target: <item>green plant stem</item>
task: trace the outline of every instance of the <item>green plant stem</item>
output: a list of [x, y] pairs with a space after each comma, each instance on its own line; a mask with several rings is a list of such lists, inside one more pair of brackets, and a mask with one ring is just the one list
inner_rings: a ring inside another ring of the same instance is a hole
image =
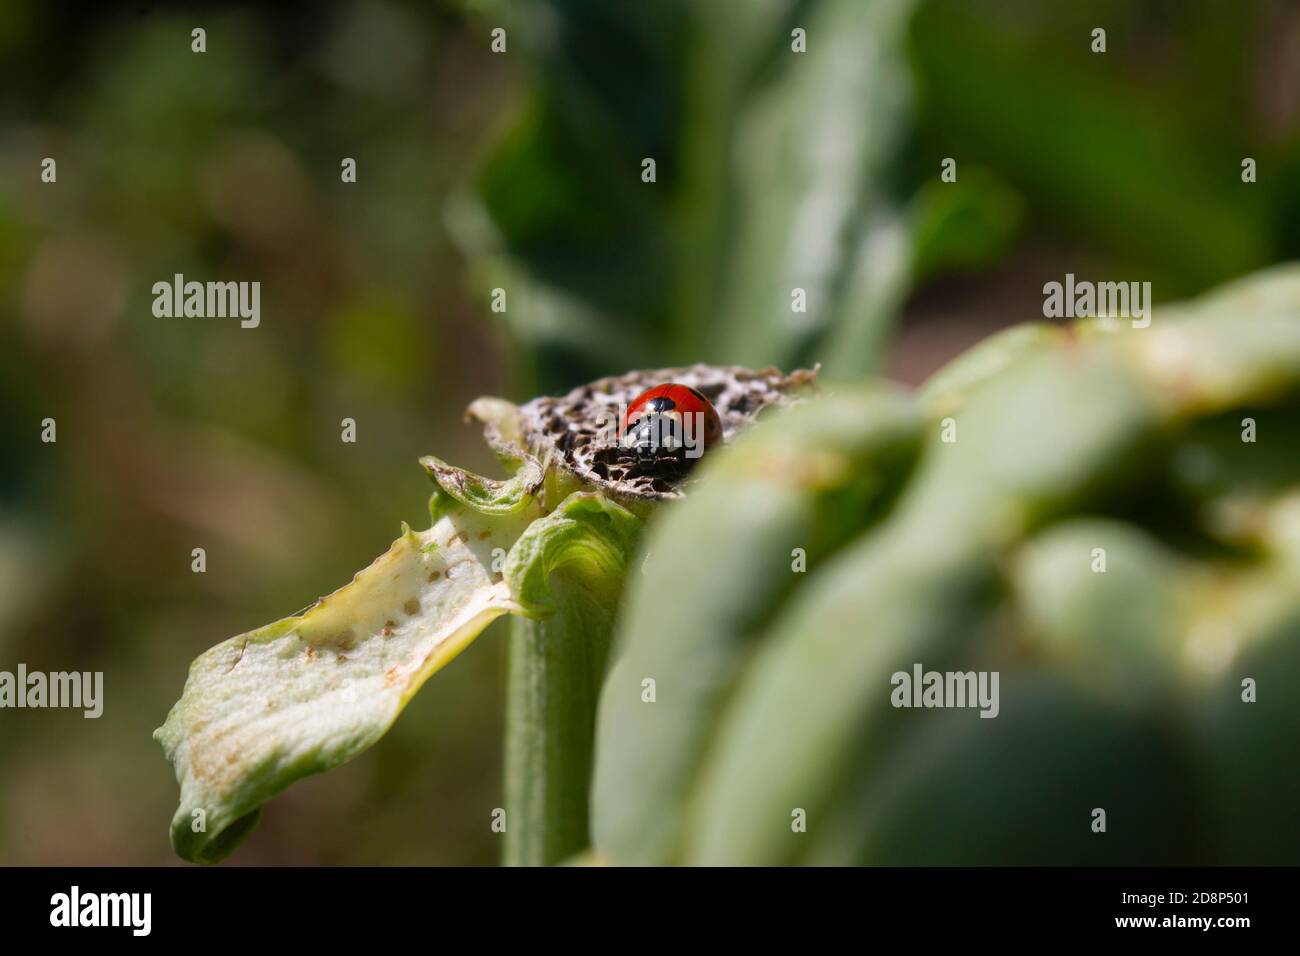
[[552, 865], [588, 847], [588, 801], [593, 758], [596, 704], [610, 643], [613, 619], [608, 610], [572, 588], [555, 613], [543, 619], [514, 618], [510, 637], [506, 721], [505, 777], [506, 828], [503, 861], [506, 865]]

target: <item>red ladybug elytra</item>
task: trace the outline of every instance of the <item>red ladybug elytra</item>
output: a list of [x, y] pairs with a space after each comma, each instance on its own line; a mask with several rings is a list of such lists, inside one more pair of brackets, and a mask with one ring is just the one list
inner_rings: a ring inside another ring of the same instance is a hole
[[642, 392], [629, 405], [620, 429], [621, 445], [634, 451], [640, 461], [650, 461], [662, 454], [676, 454], [684, 451], [687, 457], [698, 458], [707, 447], [721, 441], [722, 427], [719, 415], [710, 400], [693, 387], [674, 383], [665, 383]]

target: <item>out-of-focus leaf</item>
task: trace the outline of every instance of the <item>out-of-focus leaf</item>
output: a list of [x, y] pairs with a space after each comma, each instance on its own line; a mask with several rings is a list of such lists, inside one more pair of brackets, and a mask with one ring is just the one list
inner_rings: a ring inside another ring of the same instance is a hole
[[[941, 373], [923, 397], [933, 433], [885, 514], [868, 520], [830, 504], [821, 519], [858, 527], [857, 537], [786, 584], [788, 595], [754, 564], [755, 557], [709, 558], [717, 531], [705, 521], [672, 528], [673, 571], [682, 582], [708, 574], [710, 591], [752, 614], [743, 660], [729, 655], [736, 615], [678, 645], [672, 662], [656, 659], [665, 612], [645, 580], [634, 581], [622, 633], [630, 638], [605, 690], [627, 697], [617, 680], [626, 661], [673, 690], [730, 665], [726, 695], [675, 698], [669, 721], [647, 706], [602, 707], [601, 739], [619, 742], [597, 774], [597, 849], [616, 863], [680, 861], [702, 864], [1293, 861], [1297, 843], [1277, 832], [1295, 795], [1295, 751], [1284, 742], [1297, 720], [1292, 690], [1300, 588], [1300, 492], [1282, 459], [1296, 456], [1293, 430], [1280, 426], [1300, 391], [1300, 331], [1290, 275], [1278, 274], [1161, 312], [1146, 329], [1089, 323], [1005, 335]], [[896, 678], [921, 668], [953, 680], [1002, 678], [1000, 696], [929, 701], [940, 713], [921, 713], [895, 699]], [[634, 821], [618, 819], [647, 773], [624, 753], [649, 758], [662, 811], [648, 803]], [[713, 494], [742, 491], [713, 472], [678, 514]], [[1263, 431], [1254, 443], [1227, 429], [1244, 414], [1256, 414]], [[1088, 826], [1094, 807], [1112, 814], [1104, 842]], [[779, 455], [772, 433], [756, 428], [746, 444]], [[687, 773], [662, 773], [673, 766], [679, 752], [703, 756]], [[759, 515], [764, 498], [738, 500]], [[1199, 447], [1201, 463], [1183, 461]]]
[[[518, 302], [507, 307], [506, 323], [535, 360], [524, 391], [553, 392], [626, 367], [626, 354], [637, 353], [641, 365], [668, 364], [667, 338], [651, 334], [668, 309], [671, 239], [665, 225], [670, 207], [682, 79], [678, 68], [687, 6], [678, 0], [655, 4], [594, 4], [572, 0], [528, 0], [488, 5], [495, 21], [506, 25], [512, 48], [524, 54], [538, 77], [518, 117], [483, 164], [475, 182], [453, 208], [452, 231], [463, 247], [491, 267], [479, 272], [480, 286], [505, 288]], [[656, 160], [658, 183], [641, 182], [641, 161], [648, 156]]]
[[[1291, 403], [1277, 408], [1240, 409], [1198, 421], [1181, 436], [1170, 463], [1172, 485], [1198, 500], [1238, 505], [1250, 501], [1258, 501], [1290, 487], [1300, 486], [1300, 458], [1289, 451], [1300, 446], [1300, 404]], [[1243, 437], [1252, 427], [1257, 441], [1244, 441]]]
[[[1300, 710], [1291, 677], [1300, 669], [1300, 485], [1274, 501], [1264, 520], [1273, 551], [1261, 567], [1250, 568], [1222, 586], [1201, 596], [1197, 626], [1186, 658], [1206, 676], [1189, 710], [1196, 728], [1197, 755], [1201, 769], [1198, 782], [1207, 795], [1207, 809], [1223, 825], [1208, 836], [1217, 859], [1234, 864], [1295, 864], [1294, 840], [1275, 821], [1289, 819], [1300, 796], [1300, 775], [1295, 770], [1295, 740], [1300, 731]], [[1247, 680], [1253, 689], [1250, 702], [1246, 698]]]
[[966, 404], [971, 392], [1012, 365], [1060, 342], [1068, 333], [1058, 327], [1043, 323], [1023, 323], [998, 332], [978, 343], [932, 375], [921, 388], [921, 396], [931, 414], [937, 418], [956, 410]]
[[[777, 73], [744, 106], [732, 152], [736, 181], [736, 230], [722, 303], [716, 322], [716, 348], [735, 361], [753, 363], [807, 358], [809, 348], [831, 325], [864, 245], [888, 255], [873, 236], [888, 218], [885, 174], [901, 138], [910, 106], [910, 78], [901, 43], [912, 5], [908, 0], [825, 0], [808, 8], [799, 25], [807, 31], [807, 53], [786, 52]], [[869, 369], [872, 355], [841, 363], [844, 373]], [[807, 293], [806, 311], [792, 308], [792, 289]], [[910, 257], [894, 254], [902, 274], [910, 273]], [[871, 292], [858, 288], [859, 299]], [[888, 282], [888, 272], [875, 280]]]
[[1078, 519], [1065, 522], [1030, 540], [1018, 553], [1013, 576], [1016, 594], [1032, 646], [1060, 667], [1063, 673], [1124, 708], [1129, 701], [1152, 700], [1167, 692], [1179, 670], [1178, 641], [1187, 624], [1191, 576], [1176, 554], [1139, 528], [1117, 521]]
[[[515, 336], [543, 358], [533, 368], [544, 391], [614, 370], [619, 352], [639, 354], [638, 364], [708, 361], [787, 367], [821, 361], [829, 377], [851, 377], [875, 366], [892, 321], [918, 274], [997, 253], [1011, 218], [1005, 195], [960, 187], [961, 195], [917, 206], [893, 170], [906, 141], [912, 88], [902, 42], [914, 0], [825, 0], [685, 3], [594, 5], [566, 0], [535, 0], [498, 8], [515, 25], [540, 80], [520, 116], [482, 167], [475, 194], [464, 197], [453, 215], [453, 230], [476, 259], [489, 264], [479, 277], [519, 295], [504, 317]], [[657, 164], [653, 183], [640, 178], [646, 158]], [[793, 30], [807, 46], [795, 50]]]
[[[1268, 197], [1287, 185], [1242, 184], [1239, 173], [1245, 144], [1226, 139], [1220, 149], [1205, 149], [1187, 118], [1186, 97], [1140, 88], [1113, 67], [1116, 57], [1089, 52], [1090, 28], [1047, 29], [1031, 40], [1023, 30], [1007, 30], [962, 0], [946, 0], [925, 4], [913, 22], [912, 45], [926, 118], [946, 155], [992, 166], [1043, 215], [1075, 233], [1084, 233], [1119, 255], [1141, 277], [1151, 279], [1160, 297], [1190, 293], [1264, 265], [1276, 254], [1276, 228]], [[1211, 5], [1185, 5], [1177, 11], [1187, 22], [1214, 17]], [[1115, 49], [1123, 46], [1126, 33], [1109, 21], [1108, 42]], [[1244, 12], [1227, 20], [1234, 29], [1247, 19]]]
[[[1113, 707], [1050, 672], [1018, 669], [1001, 673], [999, 717], [987, 721], [965, 709], [935, 710], [919, 721], [915, 711], [887, 708], [878, 715], [891, 744], [855, 770], [834, 809], [809, 830], [804, 862], [813, 865], [1007, 865], [1151, 865], [1154, 861], [1190, 863], [1198, 859], [1193, 809], [1187, 795], [1191, 764], [1170, 742], [1158, 718]], [[1112, 837], [1106, 842], [1089, 828], [1087, 812], [1094, 806], [1123, 809], [1111, 823]]]
[[909, 212], [913, 236], [913, 282], [918, 285], [939, 274], [952, 271], [974, 271], [989, 267], [1005, 254], [1017, 232], [1024, 213], [1024, 199], [989, 170], [962, 165], [956, 182], [929, 181], [918, 193]]
[[[920, 415], [915, 405], [900, 393], [874, 389], [846, 392], [819, 403], [796, 406], [755, 429], [702, 467], [710, 478], [662, 519], [647, 543], [649, 553], [626, 612], [616, 660], [602, 691], [593, 812], [594, 840], [623, 863], [650, 864], [670, 863], [680, 850], [687, 792], [704, 764], [708, 733], [764, 626], [800, 577], [793, 568], [816, 568], [842, 543], [851, 528], [884, 510], [908, 468], [919, 438]], [[646, 679], [655, 681], [656, 702], [643, 700]], [[715, 566], [726, 571], [715, 575], [699, 570]]]
[[520, 359], [527, 377], [545, 381], [581, 377], [592, 367], [617, 368], [625, 355], [655, 355], [662, 346], [643, 339], [634, 315], [599, 310], [590, 300], [555, 283], [553, 274], [548, 280], [535, 275], [514, 258], [502, 255], [481, 260], [476, 270], [484, 289], [503, 289], [506, 295], [503, 321], [515, 343], [522, 346]]
[[988, 625], [997, 602], [996, 576], [990, 553], [963, 536], [951, 535], [945, 540], [912, 526], [888, 526], [869, 532], [816, 574], [773, 622], [730, 699], [692, 797], [685, 861], [693, 864], [759, 865], [797, 862], [809, 847], [791, 825], [791, 812], [801, 808], [813, 822], [826, 818], [847, 768], [885, 744], [899, 720], [889, 701], [890, 675], [921, 661], [930, 669], [958, 670], [966, 639]]

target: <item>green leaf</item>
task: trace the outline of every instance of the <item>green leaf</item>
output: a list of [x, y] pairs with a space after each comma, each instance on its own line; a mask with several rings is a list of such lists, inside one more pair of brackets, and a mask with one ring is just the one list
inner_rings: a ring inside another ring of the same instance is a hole
[[956, 442], [943, 442], [937, 424], [908, 487], [882, 528], [869, 530], [814, 577], [773, 623], [733, 697], [693, 800], [688, 863], [768, 864], [797, 862], [810, 847], [789, 826], [764, 823], [787, 818], [794, 807], [804, 808], [810, 819], [822, 819], [834, 806], [846, 779], [864, 761], [872, 761], [894, 736], [899, 720], [889, 701], [890, 676], [919, 662], [934, 670], [956, 670], [984, 629], [994, 625], [1000, 596], [996, 556], [1009, 540], [1126, 476], [1125, 461], [1150, 441], [1162, 422], [1155, 401], [1113, 349], [1097, 346], [1067, 354], [1049, 350], [994, 378], [956, 414]]
[[973, 391], [985, 382], [994, 379], [1006, 369], [1053, 346], [1063, 344], [1069, 335], [1064, 329], [1044, 323], [1024, 323], [1000, 331], [983, 340], [935, 372], [921, 388], [920, 395], [931, 415], [936, 418], [948, 415], [965, 405]]
[[524, 613], [536, 618], [556, 612], [557, 599], [552, 588], [552, 576], [560, 573], [585, 582], [588, 592], [612, 612], [621, 589], [626, 567], [639, 537], [642, 521], [625, 508], [594, 492], [574, 492], [549, 515], [536, 521], [524, 531], [507, 557], [504, 573], [514, 596]]
[[214, 646], [193, 662], [183, 694], [155, 735], [173, 764], [182, 791], [170, 833], [178, 855], [197, 863], [216, 863], [253, 830], [263, 803], [301, 777], [327, 770], [359, 754], [383, 735], [422, 683], [459, 653], [496, 617], [518, 607], [496, 566], [540, 509], [529, 493], [538, 476], [526, 470], [507, 482], [491, 482], [429, 460], [428, 464], [441, 486], [432, 509], [438, 517], [430, 529], [417, 533], [407, 527], [391, 548], [349, 583], [302, 612]]
[[1016, 555], [1012, 574], [1014, 590], [1029, 637], [1027, 642], [1077, 681], [1112, 699], [1120, 708], [1167, 693], [1178, 673], [1179, 638], [1186, 628], [1191, 572], [1175, 553], [1141, 529], [1120, 521], [1084, 518], [1068, 520], [1029, 540]]
[[[603, 692], [595, 793], [596, 849], [615, 863], [773, 864], [1187, 861], [1284, 862], [1295, 857], [1295, 840], [1278, 840], [1296, 793], [1294, 668], [1300, 634], [1300, 490], [1295, 483], [1296, 430], [1287, 425], [1300, 391], [1300, 305], [1293, 270], [1280, 270], [1193, 303], [1157, 310], [1150, 328], [1083, 323], [1062, 330], [1040, 325], [1007, 332], [949, 366], [925, 391], [921, 430], [930, 434], [881, 512], [827, 507], [843, 545], [795, 576], [780, 564], [802, 514], [781, 481], [750, 482], [728, 462], [770, 460], [755, 476], [784, 474], [776, 462], [816, 462], [817, 450], [871, 428], [869, 419], [827, 430], [808, 443], [762, 425], [703, 470], [690, 498], [662, 519], [650, 537], [648, 571], [629, 594], [616, 662]], [[1003, 673], [1001, 717], [984, 721], [970, 709], [925, 714], [892, 706], [893, 674], [924, 670]], [[1087, 807], [1125, 806], [1113, 839], [1092, 839]], [[657, 681], [658, 704], [637, 699], [637, 680]], [[1256, 679], [1261, 703], [1243, 704], [1243, 678]], [[1257, 415], [1258, 437], [1243, 441], [1241, 416]], [[796, 409], [814, 420], [831, 395]], [[1098, 546], [1106, 550], [1106, 573], [1092, 567]], [[1167, 812], [1175, 794], [1186, 812]]]
[[[617, 643], [618, 657], [602, 691], [597, 765], [594, 785], [593, 828], [598, 847], [622, 863], [645, 865], [673, 862], [679, 852], [688, 796], [705, 760], [710, 731], [765, 626], [804, 573], [795, 570], [798, 561], [814, 571], [863, 523], [886, 508], [909, 467], [919, 440], [920, 410], [902, 393], [879, 388], [856, 389], [786, 409], [701, 466], [702, 479], [687, 498], [664, 514], [647, 541], [648, 558], [631, 585]], [[642, 699], [647, 678], [655, 682], [656, 702]]]
[[603, 679], [616, 607], [643, 522], [629, 511], [595, 493], [580, 492], [568, 496], [553, 513], [534, 522], [519, 539], [507, 558], [505, 576], [524, 614], [513, 623], [509, 661], [505, 787], [507, 819], [504, 860], [508, 865], [547, 865], [559, 862], [588, 847], [588, 806], [598, 693]]
[[[505, 480], [488, 479], [449, 465], [434, 456], [423, 456], [420, 461], [437, 484], [441, 492], [453, 501], [484, 515], [509, 515], [525, 510], [543, 481], [543, 470], [535, 460], [527, 459], [521, 462], [519, 470], [512, 478]], [[446, 499], [436, 493], [429, 506], [435, 521], [447, 507]]]
[[[911, 82], [901, 43], [912, 7], [910, 0], [823, 0], [806, 9], [807, 53], [784, 51], [778, 75], [745, 104], [731, 151], [736, 169], [736, 231], [722, 303], [715, 323], [717, 352], [729, 361], [757, 365], [834, 357], [842, 375], [871, 369], [880, 326], [891, 319], [912, 268], [910, 245], [885, 184], [887, 168], [901, 142], [910, 108]], [[814, 350], [815, 342], [833, 328], [859, 327], [850, 352]], [[792, 292], [797, 287], [806, 292], [806, 312], [792, 309]]]
[[774, 621], [733, 695], [692, 799], [687, 864], [767, 865], [797, 862], [808, 846], [790, 826], [791, 810], [802, 807], [811, 821], [822, 820], [834, 802], [845, 767], [886, 742], [898, 721], [889, 701], [890, 675], [923, 661], [927, 668], [943, 670], [958, 656], [963, 642], [988, 622], [996, 594], [992, 555], [961, 535], [940, 540], [894, 521], [852, 544], [809, 582]]
[[[912, 60], [925, 95], [920, 121], [946, 155], [992, 167], [1046, 220], [1075, 242], [1084, 236], [1110, 253], [1133, 274], [1152, 279], [1157, 296], [1185, 295], [1269, 263], [1282, 248], [1274, 210], [1287, 179], [1242, 188], [1240, 158], [1268, 148], [1264, 142], [1244, 143], [1233, 123], [1198, 116], [1186, 102], [1213, 93], [1161, 90], [1158, 83], [1136, 87], [1113, 55], [1093, 56], [1075, 28], [1056, 23], [1038, 31], [1004, 22], [964, 0], [936, 0], [922, 5], [912, 24]], [[1244, 24], [1221, 9], [1210, 42], [1201, 47], [1215, 55], [1195, 56], [1180, 42], [1189, 22], [1214, 16], [1215, 4], [1186, 4], [1167, 20], [1169, 46], [1207, 68], [1252, 44], [1227, 35]], [[1137, 42], [1143, 28], [1109, 26], [1112, 46]], [[1240, 99], [1247, 91], [1210, 81], [1198, 89]], [[1234, 81], [1247, 74], [1231, 70]], [[1208, 127], [1220, 134], [1206, 138]]]
[[[1295, 831], [1283, 822], [1292, 820], [1300, 797], [1300, 770], [1296, 744], [1300, 729], [1300, 698], [1294, 676], [1300, 672], [1300, 552], [1294, 532], [1296, 517], [1300, 512], [1299, 487], [1285, 505], [1292, 534], [1288, 557], [1253, 574], [1246, 574], [1208, 601], [1198, 625], [1198, 658], [1210, 667], [1188, 708], [1194, 725], [1206, 811], [1220, 823], [1211, 836], [1218, 861], [1233, 864], [1296, 864], [1297, 854]], [[1246, 677], [1256, 686], [1255, 699], [1248, 704], [1243, 696]]]
[[[495, 8], [512, 22], [537, 76], [531, 95], [453, 211], [452, 231], [477, 264], [480, 285], [510, 289], [511, 305], [503, 315], [543, 390], [609, 373], [634, 351], [644, 366], [710, 361], [784, 367], [823, 361], [830, 376], [848, 376], [873, 366], [918, 265], [970, 260], [969, 248], [1006, 209], [1005, 193], [981, 192], [976, 202], [930, 203], [913, 215], [911, 191], [893, 183], [911, 109], [911, 81], [903, 46], [913, 0], [809, 0], [793, 5], [774, 0], [593, 4], [568, 0], [523, 0]], [[807, 291], [807, 312], [791, 310], [795, 286]], [[806, 51], [791, 49], [794, 27], [806, 30]], [[643, 182], [641, 164], [647, 158], [656, 162], [656, 180]], [[934, 255], [918, 252], [917, 236]]]
[[990, 267], [1007, 252], [1024, 216], [1024, 200], [989, 169], [964, 165], [956, 182], [928, 181], [917, 194], [910, 211], [915, 248], [913, 282], [919, 286], [935, 276], [949, 271], [972, 272]]
[[[932, 866], [977, 865], [1150, 865], [1155, 861], [1195, 863], [1197, 851], [1193, 801], [1189, 798], [1190, 768], [1159, 719], [1148, 713], [1112, 707], [1050, 670], [1005, 666], [1000, 681], [1001, 710], [997, 718], [986, 720], [965, 709], [917, 711], [887, 708], [878, 715], [889, 743], [853, 767], [833, 808], [811, 819], [803, 863], [810, 865]], [[1109, 839], [1089, 829], [1089, 808], [1124, 808]], [[864, 734], [864, 751], [877, 741]]]

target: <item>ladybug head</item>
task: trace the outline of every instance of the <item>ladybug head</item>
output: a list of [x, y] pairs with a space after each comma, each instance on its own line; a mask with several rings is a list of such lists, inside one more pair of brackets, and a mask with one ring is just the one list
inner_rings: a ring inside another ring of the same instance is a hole
[[651, 462], [663, 455], [673, 455], [683, 447], [680, 421], [677, 417], [657, 412], [653, 412], [640, 418], [625, 434], [623, 444], [634, 452], [639, 462], [643, 464]]
[[697, 459], [708, 445], [720, 439], [721, 429], [717, 413], [710, 402], [696, 389], [669, 382], [646, 391], [633, 400], [624, 419], [621, 445], [633, 452], [642, 464], [664, 457]]

